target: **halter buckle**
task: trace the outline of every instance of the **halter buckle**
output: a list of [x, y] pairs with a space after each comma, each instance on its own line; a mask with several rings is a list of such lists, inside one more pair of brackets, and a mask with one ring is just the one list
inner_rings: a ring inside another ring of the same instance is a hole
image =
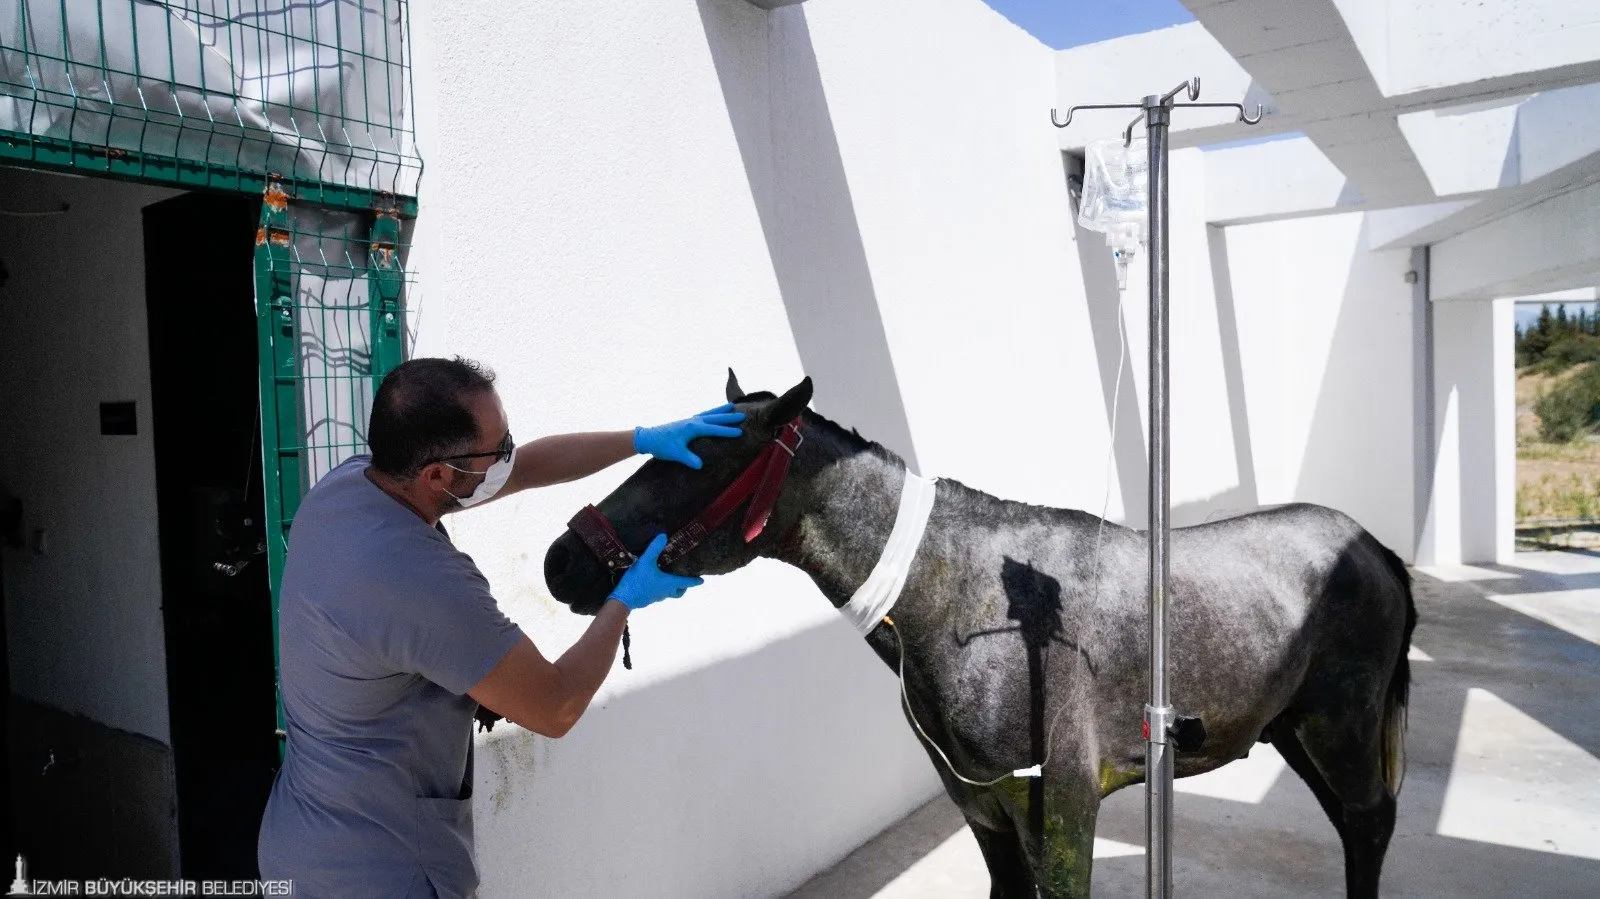
[[[778, 447], [794, 458], [798, 450], [804, 444], [805, 434], [796, 422], [788, 422], [779, 432], [773, 441]], [[784, 442], [784, 430], [793, 431], [797, 438], [793, 448]]]

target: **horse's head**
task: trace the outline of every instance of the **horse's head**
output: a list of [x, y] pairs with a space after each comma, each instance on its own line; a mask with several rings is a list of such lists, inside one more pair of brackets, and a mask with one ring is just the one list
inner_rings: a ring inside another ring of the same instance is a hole
[[[799, 503], [776, 494], [803, 433], [791, 428], [810, 402], [813, 387], [809, 376], [780, 397], [765, 392], [745, 394], [730, 369], [726, 399], [746, 414], [742, 438], [697, 440], [691, 445], [704, 464], [698, 471], [673, 462], [651, 460], [590, 510], [584, 510], [546, 552], [545, 578], [552, 596], [580, 614], [594, 614], [605, 601], [620, 574], [657, 534], [665, 533], [674, 538], [662, 555], [661, 570], [684, 575], [722, 574], [736, 570], [775, 546], [800, 518]], [[707, 525], [719, 510], [726, 510], [726, 517], [700, 530], [695, 524]]]

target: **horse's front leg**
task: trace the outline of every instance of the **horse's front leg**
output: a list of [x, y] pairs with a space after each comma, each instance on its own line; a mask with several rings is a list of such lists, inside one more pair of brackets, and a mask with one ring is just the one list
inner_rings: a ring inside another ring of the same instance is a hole
[[1089, 897], [1093, 857], [1093, 841], [1100, 798], [1098, 790], [1093, 784], [1047, 784], [1045, 826], [1040, 857], [1036, 865], [1036, 879], [1044, 897]]
[[[1048, 771], [1041, 787], [1028, 780], [1013, 780], [1008, 789], [1008, 805], [1016, 822], [1021, 846], [1029, 861], [1040, 895], [1049, 899], [1072, 899], [1089, 896], [1093, 858], [1093, 841], [1100, 797], [1098, 785], [1091, 778], [1066, 772]], [[1042, 797], [1042, 812], [1034, 809]]]

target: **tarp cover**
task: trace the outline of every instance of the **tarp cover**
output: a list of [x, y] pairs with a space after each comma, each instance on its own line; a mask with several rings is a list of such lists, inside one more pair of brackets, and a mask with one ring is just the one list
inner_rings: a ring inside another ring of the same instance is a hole
[[405, 0], [225, 0], [0, 0], [0, 129], [262, 173], [270, 173], [414, 196], [420, 168], [405, 111], [411, 82], [404, 40]]

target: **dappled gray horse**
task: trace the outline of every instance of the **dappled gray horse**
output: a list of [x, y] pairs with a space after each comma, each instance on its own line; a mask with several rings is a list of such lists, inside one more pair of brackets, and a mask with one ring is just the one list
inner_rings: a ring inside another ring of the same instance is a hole
[[[923, 535], [902, 554], [910, 563], [891, 610], [861, 603], [907, 504], [917, 480], [894, 453], [807, 410], [812, 388], [809, 377], [782, 396], [743, 393], [730, 371], [727, 398], [748, 415], [743, 438], [697, 445], [703, 470], [650, 461], [600, 503], [579, 513], [546, 555], [546, 578], [553, 597], [588, 615], [602, 605], [616, 577], [658, 532], [674, 535], [660, 558], [663, 570], [692, 575], [729, 573], [764, 555], [804, 570], [834, 606], [860, 618], [868, 645], [903, 678], [903, 707], [980, 845], [997, 896], [1085, 896], [1089, 890], [1096, 811], [1103, 796], [1144, 779], [1143, 706], [1147, 696], [1147, 543], [1144, 535], [1084, 513], [998, 499], [950, 480], [933, 482]], [[1169, 678], [1173, 707], [1204, 722], [1203, 743], [1176, 756], [1177, 776], [1199, 775], [1245, 756], [1256, 741], [1270, 742], [1313, 792], [1343, 840], [1348, 895], [1374, 896], [1396, 815], [1409, 670], [1406, 656], [1416, 617], [1403, 562], [1346, 515], [1303, 503], [1172, 531]], [[1040, 762], [1043, 778], [1022, 771]]]

